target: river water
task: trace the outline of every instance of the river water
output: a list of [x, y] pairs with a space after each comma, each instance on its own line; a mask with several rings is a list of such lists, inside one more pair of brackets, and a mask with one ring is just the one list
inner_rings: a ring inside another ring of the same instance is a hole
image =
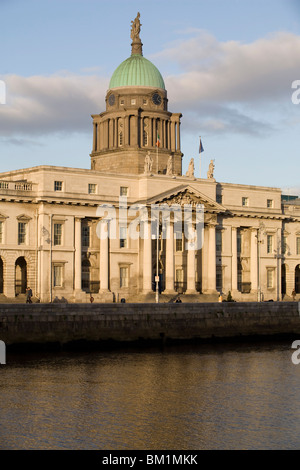
[[0, 449], [87, 449], [110, 450], [191, 450], [214, 449], [296, 449], [300, 447], [300, 410], [299, 401], [300, 379], [300, 366], [292, 363], [291, 340], [282, 342], [222, 344], [167, 347], [162, 350], [157, 348], [80, 352], [7, 353], [7, 365], [0, 365], [0, 410], [1, 414]]

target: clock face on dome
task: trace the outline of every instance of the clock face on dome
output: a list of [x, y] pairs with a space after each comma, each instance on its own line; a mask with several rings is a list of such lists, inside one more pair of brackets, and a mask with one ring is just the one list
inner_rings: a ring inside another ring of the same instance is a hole
[[154, 93], [152, 96], [152, 100], [155, 105], [160, 105], [161, 103], [161, 97], [158, 93]]
[[114, 105], [115, 101], [115, 95], [113, 94], [111, 94], [108, 99], [109, 104], [112, 106]]

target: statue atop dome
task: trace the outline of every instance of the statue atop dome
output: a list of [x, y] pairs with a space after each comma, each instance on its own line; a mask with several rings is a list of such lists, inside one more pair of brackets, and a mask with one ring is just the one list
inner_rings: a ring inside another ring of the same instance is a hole
[[135, 39], [140, 39], [139, 35], [140, 31], [141, 24], [140, 21], [140, 14], [138, 11], [136, 19], [132, 21], [131, 20], [132, 25], [131, 30], [131, 38], [134, 42]]
[[140, 14], [138, 11], [136, 18], [132, 21], [131, 22], [132, 26], [131, 27], [131, 34], [130, 36], [132, 40], [132, 50], [131, 54], [137, 54], [142, 55], [142, 45], [141, 41], [140, 36], [139, 37], [141, 27], [140, 18]]

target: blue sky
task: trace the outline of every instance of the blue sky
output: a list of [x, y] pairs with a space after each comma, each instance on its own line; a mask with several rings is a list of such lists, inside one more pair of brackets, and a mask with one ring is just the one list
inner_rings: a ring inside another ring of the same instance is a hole
[[195, 158], [196, 176], [199, 176], [199, 136], [201, 135], [205, 151], [201, 155], [201, 176], [205, 178], [210, 159], [215, 159], [215, 176], [217, 181], [277, 187], [300, 195], [300, 106], [292, 103], [292, 82], [300, 79], [300, 0], [163, 0], [0, 0], [1, 30], [1, 60], [0, 79], [6, 83], [6, 105], [0, 104], [0, 172], [44, 164], [84, 168], [89, 168], [92, 137], [92, 115], [105, 110], [104, 100], [110, 78], [117, 66], [130, 55], [130, 26], [138, 11], [141, 13], [143, 54], [161, 70], [168, 91], [169, 109], [173, 112], [182, 112], [182, 150], [184, 154], [183, 171], [186, 171], [191, 157]]

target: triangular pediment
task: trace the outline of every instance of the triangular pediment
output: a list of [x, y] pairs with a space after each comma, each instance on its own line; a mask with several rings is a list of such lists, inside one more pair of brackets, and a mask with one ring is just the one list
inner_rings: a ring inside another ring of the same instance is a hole
[[203, 204], [205, 212], [211, 212], [218, 213], [225, 212], [226, 209], [221, 205], [206, 195], [202, 193], [196, 188], [191, 185], [182, 185], [178, 187], [161, 193], [156, 195], [151, 198], [147, 199], [147, 205], [156, 204], [166, 204], [170, 205], [175, 204], [183, 205], [188, 204], [192, 204], [193, 206], [197, 204]]

